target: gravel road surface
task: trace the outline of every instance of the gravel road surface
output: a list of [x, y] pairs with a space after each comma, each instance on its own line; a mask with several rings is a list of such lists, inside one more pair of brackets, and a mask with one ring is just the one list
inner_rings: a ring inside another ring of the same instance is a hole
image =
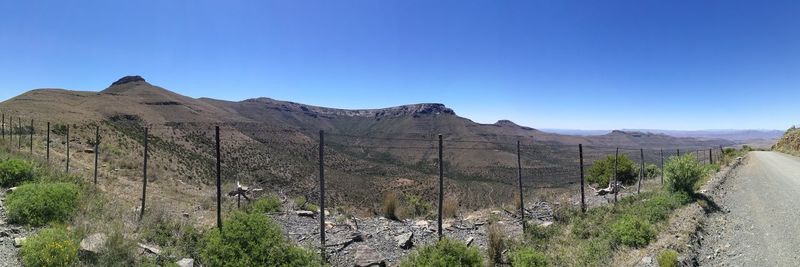
[[699, 262], [702, 266], [800, 266], [800, 158], [777, 152], [751, 152], [742, 166], [739, 167], [723, 186], [721, 195], [715, 200], [723, 212], [714, 213], [709, 219], [702, 234]]

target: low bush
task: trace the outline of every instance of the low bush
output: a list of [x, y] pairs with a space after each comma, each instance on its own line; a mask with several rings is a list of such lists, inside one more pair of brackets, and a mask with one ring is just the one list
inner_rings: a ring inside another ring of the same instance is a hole
[[673, 192], [684, 192], [691, 195], [694, 191], [697, 183], [706, 173], [703, 167], [699, 164], [695, 158], [690, 155], [686, 155], [678, 157], [671, 157], [665, 164], [664, 168], [666, 188]]
[[78, 261], [78, 242], [74, 236], [64, 228], [59, 227], [47, 228], [43, 229], [23, 242], [20, 253], [24, 266], [74, 266]]
[[672, 250], [664, 250], [659, 253], [657, 257], [657, 261], [660, 267], [677, 267], [678, 265], [678, 254], [676, 251]]
[[305, 196], [299, 196], [293, 199], [296, 208], [309, 211], [318, 212], [319, 210], [319, 206], [307, 200]]
[[[603, 159], [596, 161], [588, 171], [587, 181], [590, 183], [595, 183], [601, 186], [605, 186], [609, 184], [609, 182], [614, 180], [615, 158], [612, 154]], [[635, 163], [623, 154], [616, 159], [617, 163], [617, 179], [624, 184], [631, 184], [635, 183], [637, 175], [634, 169]]]
[[156, 244], [163, 248], [165, 252], [181, 256], [195, 257], [198, 255], [197, 248], [201, 241], [202, 237], [192, 224], [171, 219], [164, 211], [150, 213], [146, 216], [143, 224], [149, 226], [142, 230], [142, 239], [148, 242]]
[[29, 162], [24, 160], [16, 159], [8, 159], [0, 162], [0, 186], [5, 187], [13, 187], [18, 185], [23, 182], [33, 180], [34, 176], [34, 166]]
[[278, 197], [273, 195], [269, 195], [271, 196], [264, 197], [257, 200], [251, 204], [247, 206], [247, 211], [251, 213], [260, 213], [264, 214], [277, 212], [281, 211], [282, 203]]
[[405, 195], [405, 202], [408, 207], [408, 213], [407, 215], [415, 217], [422, 217], [427, 216], [431, 209], [431, 205], [426, 201], [420, 197], [413, 195]]
[[234, 212], [223, 223], [222, 234], [218, 229], [209, 230], [204, 237], [200, 255], [203, 265], [208, 266], [311, 266], [321, 264], [316, 254], [294, 245], [285, 238], [279, 226], [270, 220], [266, 215], [240, 212]]
[[473, 247], [468, 247], [463, 243], [446, 238], [443, 238], [435, 244], [423, 247], [414, 252], [400, 263], [400, 267], [438, 267], [461, 266], [473, 266], [477, 267], [482, 266], [482, 259], [478, 250]]
[[650, 223], [645, 220], [632, 216], [624, 216], [611, 225], [611, 235], [616, 243], [625, 245], [630, 247], [639, 248], [647, 245], [650, 241], [656, 237], [656, 232], [653, 228]]
[[522, 248], [512, 253], [510, 258], [511, 266], [518, 267], [542, 267], [549, 266], [549, 262], [546, 256], [542, 253], [531, 248]]
[[20, 186], [8, 196], [6, 204], [9, 220], [14, 223], [28, 224], [34, 226], [41, 226], [53, 222], [65, 222], [76, 212], [81, 193], [80, 188], [76, 185], [68, 183], [36, 183], [34, 184], [26, 184]]

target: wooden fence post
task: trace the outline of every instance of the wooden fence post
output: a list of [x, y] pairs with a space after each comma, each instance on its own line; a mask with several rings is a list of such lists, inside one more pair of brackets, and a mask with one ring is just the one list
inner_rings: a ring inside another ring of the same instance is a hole
[[443, 237], [443, 229], [442, 225], [443, 209], [443, 137], [440, 133], [438, 136], [438, 148], [439, 170], [439, 185], [438, 208], [438, 237], [440, 241]]
[[99, 146], [100, 140], [99, 129], [99, 125], [97, 125], [96, 128], [96, 136], [94, 150], [94, 154], [95, 158], [94, 163], [94, 185], [98, 184], [97, 183], [98, 172], [99, 154]]
[[66, 142], [65, 140], [66, 148], [66, 173], [69, 173], [70, 153], [70, 140], [69, 136], [70, 128], [69, 124], [67, 124], [66, 129]]
[[216, 195], [217, 205], [216, 209], [217, 221], [217, 226], [220, 232], [222, 232], [222, 228], [221, 207], [222, 196], [221, 191], [221, 160], [220, 143], [219, 126], [215, 126], [215, 137], [216, 171]]
[[661, 149], [660, 152], [660, 160], [661, 164], [660, 168], [661, 172], [661, 183], [663, 186], [664, 180], [664, 160], [663, 149]]
[[49, 165], [50, 159], [50, 142], [51, 144], [50, 135], [50, 122], [47, 122], [46, 145], [46, 161]]
[[614, 191], [614, 197], [615, 205], [618, 199], [618, 190], [619, 192], [618, 183], [617, 172], [618, 164], [618, 160], [619, 148], [617, 147], [616, 149], [614, 163], [614, 183], [612, 188]]
[[640, 166], [641, 164], [640, 169], [639, 179], [637, 187], [637, 194], [640, 194], [641, 186], [642, 181], [643, 183], [644, 178], [644, 174], [645, 174], [644, 170], [645, 166], [644, 163], [644, 159], [643, 148], [640, 148]]

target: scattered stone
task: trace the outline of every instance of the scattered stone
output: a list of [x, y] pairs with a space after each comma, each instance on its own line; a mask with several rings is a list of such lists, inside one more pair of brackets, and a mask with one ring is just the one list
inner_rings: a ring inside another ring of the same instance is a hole
[[92, 154], [94, 153], [94, 149], [86, 149], [82, 152]]
[[185, 212], [181, 215], [185, 218], [189, 218], [190, 216], [190, 214]]
[[184, 258], [180, 260], [175, 263], [180, 267], [193, 267], [194, 265], [194, 259], [188, 258]]
[[354, 262], [354, 266], [358, 267], [377, 266], [386, 266], [385, 259], [379, 252], [370, 246], [366, 245], [359, 245], [356, 249], [355, 253]]
[[26, 237], [17, 237], [19, 238], [14, 238], [14, 243], [15, 247], [21, 247], [23, 242], [26, 240]]
[[473, 243], [474, 239], [474, 237], [471, 237], [471, 236], [467, 238], [465, 242], [467, 246], [469, 246]]
[[145, 252], [147, 252], [160, 256], [161, 254], [161, 249], [158, 247], [154, 245], [148, 245], [140, 243], [138, 243], [138, 246], [143, 249], [144, 249]]
[[427, 228], [429, 226], [429, 222], [426, 220], [422, 220], [415, 222], [414, 226], [421, 228]]
[[546, 221], [541, 223], [538, 225], [541, 227], [543, 227], [545, 228], [550, 226], [554, 223], [551, 221]]
[[295, 212], [298, 216], [305, 217], [314, 217], [315, 212], [303, 210], [299, 210]]
[[643, 259], [642, 257], [641, 264], [646, 265], [650, 265], [652, 262], [652, 258], [650, 257], [644, 257]]
[[12, 188], [8, 188], [6, 192], [7, 193], [11, 193], [17, 189], [17, 187], [10, 187]]
[[413, 232], [407, 232], [409, 233], [402, 234], [394, 238], [397, 243], [397, 246], [403, 249], [409, 249], [413, 246], [413, 242], [412, 240], [413, 236]]
[[102, 233], [96, 233], [91, 235], [90, 235], [83, 239], [80, 243], [80, 251], [91, 254], [99, 254], [104, 245], [107, 239], [106, 235]]

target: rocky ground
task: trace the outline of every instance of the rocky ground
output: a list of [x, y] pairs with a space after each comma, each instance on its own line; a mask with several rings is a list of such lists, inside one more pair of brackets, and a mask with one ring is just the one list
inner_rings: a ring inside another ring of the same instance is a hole
[[[437, 221], [424, 219], [395, 221], [380, 217], [350, 219], [335, 214], [326, 217], [326, 231], [327, 245], [326, 249], [330, 262], [335, 266], [366, 266], [383, 262], [389, 266], [395, 266], [417, 247], [433, 243], [438, 239], [437, 228]], [[501, 209], [477, 211], [458, 218], [448, 219], [443, 222], [444, 235], [449, 238], [463, 241], [471, 246], [478, 246], [482, 251], [486, 249], [487, 237], [486, 231], [490, 220], [496, 220], [495, 225], [501, 227], [503, 233], [515, 239], [523, 233], [519, 218], [507, 211]], [[310, 216], [300, 215], [287, 205], [286, 212], [271, 215], [283, 227], [288, 237], [307, 247], [319, 248], [319, 217], [315, 214]], [[548, 202], [528, 203], [527, 215], [532, 223], [547, 225], [552, 223], [553, 210]]]
[[22, 266], [18, 256], [18, 246], [27, 234], [27, 231], [21, 227], [11, 225], [7, 222], [7, 218], [5, 210], [5, 200], [6, 190], [0, 190], [0, 267]]

